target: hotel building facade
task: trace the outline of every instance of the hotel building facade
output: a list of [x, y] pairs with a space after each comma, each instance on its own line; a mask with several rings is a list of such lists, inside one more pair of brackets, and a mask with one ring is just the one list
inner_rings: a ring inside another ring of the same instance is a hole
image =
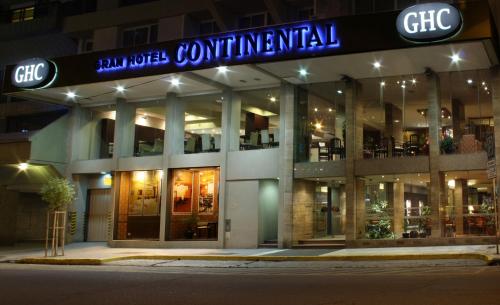
[[[207, 19], [202, 13], [161, 18], [132, 27], [106, 27], [106, 12], [113, 11], [109, 19], [165, 11], [167, 5], [162, 1], [150, 1], [144, 4], [110, 8], [65, 19], [65, 31], [85, 36], [87, 17], [102, 23], [102, 27], [82, 43], [91, 43], [94, 51], [56, 58], [29, 57], [5, 68], [3, 94], [9, 98], [41, 101], [67, 107], [69, 111], [33, 135], [28, 144], [2, 143], [2, 148], [11, 151], [17, 161], [2, 165], [14, 175], [35, 176], [65, 176], [73, 180], [79, 195], [71, 208], [73, 241], [106, 241], [114, 247], [195, 247], [199, 248], [314, 247], [373, 247], [493, 243], [496, 235], [495, 152], [500, 152], [500, 131], [494, 128], [500, 117], [500, 71], [498, 67], [499, 44], [495, 19], [497, 7], [487, 1], [431, 2], [395, 1], [387, 8], [373, 13], [380, 1], [336, 2], [317, 1], [292, 15], [289, 8], [283, 16], [278, 1], [263, 1], [266, 13], [244, 15], [238, 19], [240, 30], [234, 30], [221, 7], [224, 1], [204, 2], [213, 19]], [[322, 15], [318, 8], [338, 12], [338, 16]], [[16, 186], [9, 191], [37, 192]], [[18, 163], [29, 164], [19, 174]], [[117, 41], [123, 48], [108, 47]]]

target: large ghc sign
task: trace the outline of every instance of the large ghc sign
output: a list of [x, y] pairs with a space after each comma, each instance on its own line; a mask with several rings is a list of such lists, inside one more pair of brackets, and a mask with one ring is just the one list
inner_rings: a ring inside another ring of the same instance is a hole
[[201, 65], [237, 63], [244, 60], [267, 57], [274, 58], [291, 54], [312, 54], [339, 47], [340, 43], [336, 35], [335, 25], [328, 23], [320, 24], [306, 23], [287, 26], [226, 34], [219, 36], [181, 41], [175, 44], [174, 48], [144, 52], [112, 57], [102, 58], [97, 61], [95, 67], [97, 72], [111, 72], [119, 70], [127, 70], [160, 65], [174, 65], [179, 69], [187, 66], [196, 67]]
[[396, 22], [397, 29], [401, 36], [409, 41], [418, 42], [428, 42], [444, 40], [453, 36], [460, 31], [463, 23], [461, 13], [457, 8], [445, 3], [429, 3], [412, 6], [402, 11], [399, 15]]
[[40, 58], [34, 58], [21, 61], [16, 65], [12, 71], [11, 77], [11, 81], [13, 85], [19, 88], [30, 89], [40, 88], [44, 88], [50, 86], [57, 77], [57, 66], [53, 62]]

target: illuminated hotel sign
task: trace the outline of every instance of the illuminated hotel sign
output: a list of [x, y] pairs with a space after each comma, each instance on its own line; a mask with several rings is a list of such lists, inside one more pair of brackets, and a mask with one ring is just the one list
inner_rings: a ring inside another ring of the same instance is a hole
[[40, 58], [33, 58], [31, 59], [23, 60], [16, 65], [12, 71], [11, 76], [11, 81], [13, 85], [19, 88], [27, 89], [44, 88], [50, 86], [53, 82], [57, 76], [57, 66], [53, 62]]
[[401, 36], [407, 40], [414, 42], [429, 42], [438, 41], [450, 38], [459, 32], [463, 24], [461, 12], [456, 8], [446, 3], [427, 3], [409, 7], [401, 12], [398, 17], [396, 23], [397, 29]]
[[246, 31], [220, 35], [211, 37], [180, 41], [172, 49], [160, 49], [98, 59], [95, 68], [98, 73], [134, 69], [162, 65], [174, 65], [179, 69], [187, 66], [196, 67], [202, 65], [225, 64], [235, 64], [239, 61], [265, 57], [270, 59], [293, 54], [312, 55], [330, 49], [337, 48], [341, 45], [337, 38], [334, 24], [328, 23], [303, 23], [284, 27], [266, 28], [253, 31]]

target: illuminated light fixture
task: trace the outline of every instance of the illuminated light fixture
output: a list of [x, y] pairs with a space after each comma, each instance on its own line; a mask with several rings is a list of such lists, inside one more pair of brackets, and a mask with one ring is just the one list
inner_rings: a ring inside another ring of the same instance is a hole
[[403, 83], [401, 86], [402, 89], [405, 89], [406, 87], [405, 83], [404, 85]]
[[399, 123], [400, 121], [401, 120], [396, 120], [398, 119], [394, 120], [394, 123]]
[[473, 179], [469, 180], [468, 179], [467, 185], [470, 186], [474, 186], [475, 185], [477, 181]]
[[18, 166], [19, 170], [24, 171], [28, 168], [28, 163], [22, 162], [24, 163], [19, 163]]
[[174, 87], [178, 87], [180, 84], [180, 80], [177, 78], [172, 78], [170, 81], [171, 85], [176, 86]]
[[337, 90], [337, 92], [339, 95], [343, 93], [342, 90]]
[[385, 188], [385, 187], [384, 183], [379, 183], [379, 190], [384, 190]]
[[314, 108], [314, 111], [317, 112], [318, 110], [318, 108]]
[[486, 82], [484, 81], [482, 81], [481, 85], [484, 86], [486, 85]]
[[416, 79], [414, 77], [412, 80], [412, 84], [416, 84]]
[[112, 178], [111, 174], [108, 173], [103, 176], [103, 184], [106, 186], [111, 186], [112, 184]]
[[381, 67], [381, 63], [378, 61], [376, 61], [373, 63], [373, 67], [376, 69], [380, 69]]
[[384, 178], [386, 176], [383, 175], [380, 177]]
[[102, 174], [100, 175], [105, 175], [107, 173], [104, 171], [99, 172]]
[[301, 68], [300, 70], [299, 68], [299, 72], [298, 70], [300, 76], [303, 77], [307, 76], [309, 74], [307, 70], [303, 68]]
[[223, 73], [224, 74], [228, 72], [228, 70], [227, 66], [220, 66], [218, 67], [217, 68], [217, 69], [219, 73]]
[[118, 93], [123, 93], [125, 90], [125, 88], [121, 85], [119, 85], [115, 88]]
[[462, 59], [458, 53], [455, 53], [450, 56], [452, 63], [456, 63], [455, 64], [462, 60]]
[[277, 101], [276, 97], [272, 96], [270, 98], [271, 103], [272, 102], [276, 102]]
[[319, 122], [318, 121], [315, 125], [316, 130], [320, 130], [322, 128], [322, 124]]
[[473, 214], [474, 210], [474, 207], [472, 205], [468, 205], [468, 208], [469, 214]]
[[467, 82], [469, 85], [473, 83], [473, 80], [472, 79], [468, 79]]
[[76, 96], [75, 92], [71, 91], [69, 91], [66, 93], [66, 97], [70, 99], [74, 99]]
[[486, 85], [484, 88], [485, 91], [488, 91], [488, 87]]
[[381, 81], [380, 84], [380, 86], [384, 87], [385, 85], [385, 81]]
[[159, 170], [158, 173], [158, 174], [161, 180], [163, 178], [164, 172], [163, 170]]
[[141, 182], [145, 180], [146, 178], [146, 171], [137, 171], [135, 172], [134, 173], [134, 180], [138, 181], [142, 181]]
[[452, 179], [448, 181], [448, 187], [451, 189], [455, 189], [456, 184], [454, 179]]
[[331, 112], [333, 111], [332, 108], [328, 108], [328, 111]]

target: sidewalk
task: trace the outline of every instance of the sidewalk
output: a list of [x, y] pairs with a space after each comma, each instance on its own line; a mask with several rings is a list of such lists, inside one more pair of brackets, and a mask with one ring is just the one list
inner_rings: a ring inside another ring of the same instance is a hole
[[0, 247], [0, 262], [70, 265], [99, 265], [114, 261], [139, 259], [144, 260], [197, 260], [242, 261], [365, 261], [388, 260], [421, 260], [444, 259], [471, 259], [482, 260], [489, 264], [500, 262], [500, 256], [495, 254], [495, 247], [491, 245], [451, 246], [421, 247], [370, 248], [334, 250], [328, 249], [312, 249], [308, 250], [290, 249], [179, 249], [121, 248], [110, 248], [104, 243], [75, 243], [65, 246], [65, 256], [51, 257], [44, 257], [44, 252], [42, 248], [35, 249], [31, 246], [27, 247]]

